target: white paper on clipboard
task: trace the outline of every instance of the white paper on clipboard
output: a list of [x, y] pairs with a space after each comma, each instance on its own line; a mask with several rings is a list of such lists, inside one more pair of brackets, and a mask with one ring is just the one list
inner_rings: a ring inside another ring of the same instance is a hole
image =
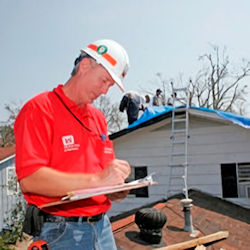
[[58, 205], [75, 201], [89, 198], [95, 196], [104, 194], [108, 194], [129, 190], [136, 189], [140, 188], [157, 184], [158, 183], [154, 181], [152, 177], [153, 173], [141, 179], [136, 180], [131, 182], [113, 186], [109, 186], [96, 188], [84, 189], [72, 191], [73, 192], [68, 192], [68, 195], [61, 198], [61, 200], [42, 205], [40, 208], [48, 207]]
[[157, 183], [153, 181], [152, 176], [152, 174], [141, 179], [136, 180], [128, 183], [126, 183], [119, 185], [96, 188], [78, 190], [71, 192], [66, 196], [61, 199], [64, 200], [68, 200], [68, 199], [73, 201], [77, 200], [84, 199], [103, 194], [107, 194], [119, 192], [127, 190], [135, 189], [144, 187], [156, 184]]

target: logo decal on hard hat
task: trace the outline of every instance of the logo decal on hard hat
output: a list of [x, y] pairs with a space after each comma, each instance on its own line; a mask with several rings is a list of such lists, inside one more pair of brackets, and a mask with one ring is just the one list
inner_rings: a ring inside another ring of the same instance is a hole
[[[107, 52], [108, 49], [107, 48], [105, 45], [101, 45], [97, 47], [97, 45], [91, 44], [87, 47], [90, 49], [92, 49], [92, 50], [97, 52], [97, 54], [101, 55], [102, 56], [113, 66], [115, 66], [117, 63], [117, 61], [108, 53]], [[102, 53], [98, 52], [99, 49], [100, 52], [100, 49]]]
[[97, 49], [97, 53], [101, 55], [105, 54], [107, 52], [108, 48], [104, 45], [100, 45]]

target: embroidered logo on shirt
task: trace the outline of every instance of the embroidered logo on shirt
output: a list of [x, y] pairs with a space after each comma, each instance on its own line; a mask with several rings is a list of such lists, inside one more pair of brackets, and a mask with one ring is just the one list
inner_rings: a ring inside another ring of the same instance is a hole
[[105, 147], [104, 149], [104, 153], [107, 154], [113, 154], [113, 149], [108, 147]]
[[66, 135], [68, 136], [64, 136], [63, 135], [62, 140], [64, 147], [64, 152], [76, 150], [79, 150], [80, 144], [76, 144], [74, 143], [74, 139], [73, 135]]

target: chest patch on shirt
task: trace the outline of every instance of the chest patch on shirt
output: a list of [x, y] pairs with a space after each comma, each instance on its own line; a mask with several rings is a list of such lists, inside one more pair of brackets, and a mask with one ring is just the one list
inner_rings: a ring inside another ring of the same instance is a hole
[[64, 152], [70, 151], [79, 150], [80, 146], [80, 144], [75, 144], [74, 138], [73, 135], [66, 135], [68, 136], [64, 136], [62, 137], [62, 141], [64, 148]]
[[109, 147], [104, 147], [104, 153], [107, 154], [113, 154], [113, 149]]

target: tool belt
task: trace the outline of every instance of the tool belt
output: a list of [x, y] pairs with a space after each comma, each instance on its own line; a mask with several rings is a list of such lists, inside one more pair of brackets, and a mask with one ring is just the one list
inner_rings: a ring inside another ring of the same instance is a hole
[[63, 222], [86, 222], [90, 224], [96, 222], [100, 220], [104, 217], [104, 213], [98, 215], [86, 217], [66, 217], [54, 215], [49, 214], [44, 212], [34, 205], [29, 205], [26, 210], [25, 218], [23, 224], [23, 232], [33, 236], [39, 236], [41, 232], [43, 224], [46, 222], [56, 223]]

